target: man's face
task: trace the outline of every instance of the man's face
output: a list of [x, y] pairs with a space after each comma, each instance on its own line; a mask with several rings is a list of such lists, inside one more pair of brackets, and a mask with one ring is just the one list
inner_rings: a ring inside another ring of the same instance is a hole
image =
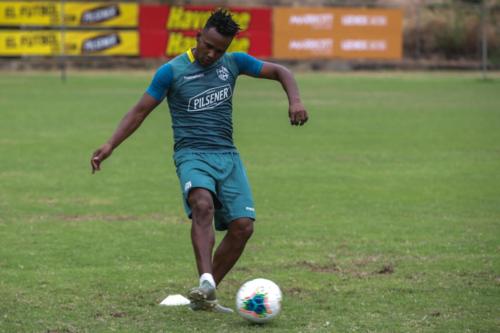
[[225, 52], [231, 43], [233, 38], [221, 35], [215, 28], [211, 27], [208, 30], [204, 29], [198, 33], [197, 38], [197, 44], [196, 49], [194, 54], [196, 59], [202, 66], [207, 67], [211, 65], [217, 61]]

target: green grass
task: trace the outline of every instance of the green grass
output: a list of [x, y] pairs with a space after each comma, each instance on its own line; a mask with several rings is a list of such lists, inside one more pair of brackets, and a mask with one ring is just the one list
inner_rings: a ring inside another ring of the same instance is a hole
[[303, 74], [297, 76], [311, 121], [303, 128], [293, 128], [288, 124], [286, 98], [277, 82], [240, 78], [234, 100], [235, 141], [242, 154], [253, 187], [258, 217], [255, 232], [241, 260], [220, 287], [219, 296], [224, 304], [232, 305], [239, 285], [249, 278], [264, 277], [277, 281], [284, 293], [283, 315], [265, 327], [249, 325], [237, 316], [226, 316], [157, 306], [168, 294], [184, 292], [198, 282], [189, 236], [190, 224], [183, 214], [179, 186], [173, 166], [170, 118], [165, 103], [152, 113], [137, 133], [116, 150], [97, 175], [90, 175], [90, 154], [111, 135], [123, 113], [142, 95], [152, 73], [94, 74], [70, 73], [67, 83], [61, 83], [57, 74], [0, 74], [0, 332], [255, 332], [500, 332], [500, 79], [482, 81], [470, 74], [419, 73], [353, 74]]

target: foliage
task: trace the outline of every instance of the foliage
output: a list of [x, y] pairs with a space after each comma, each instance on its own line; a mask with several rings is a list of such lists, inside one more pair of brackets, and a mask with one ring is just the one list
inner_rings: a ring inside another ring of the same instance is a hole
[[[457, 1], [452, 4], [433, 5], [416, 7], [411, 10], [407, 11], [407, 21], [404, 28], [404, 48], [406, 56], [417, 56], [425, 58], [464, 59], [480, 59], [481, 49], [481, 14], [480, 1]], [[486, 13], [486, 33], [490, 57], [493, 61], [500, 49], [500, 38], [498, 32], [497, 18], [500, 8], [492, 7]]]

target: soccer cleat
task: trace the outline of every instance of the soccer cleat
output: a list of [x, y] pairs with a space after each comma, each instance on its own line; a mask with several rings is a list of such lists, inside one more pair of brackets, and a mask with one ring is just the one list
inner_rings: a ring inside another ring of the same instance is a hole
[[208, 281], [203, 281], [199, 287], [192, 288], [188, 293], [188, 298], [191, 302], [192, 303], [196, 303], [208, 301], [215, 301], [216, 299], [215, 291], [215, 287], [211, 285]]
[[229, 314], [230, 313], [234, 313], [234, 310], [230, 308], [220, 305], [217, 300], [213, 301], [207, 301], [203, 302], [191, 303], [189, 304], [189, 308], [193, 311], [204, 311]]
[[218, 303], [218, 301], [215, 301], [215, 303], [211, 309], [212, 312], [222, 313], [231, 314], [229, 313], [234, 313], [234, 310], [228, 307], [226, 307]]
[[223, 306], [219, 304], [216, 298], [215, 288], [207, 281], [203, 281], [200, 287], [196, 287], [190, 290], [187, 295], [190, 302], [189, 306], [193, 311], [197, 311], [201, 310], [222, 313], [230, 313], [235, 312], [231, 309]]

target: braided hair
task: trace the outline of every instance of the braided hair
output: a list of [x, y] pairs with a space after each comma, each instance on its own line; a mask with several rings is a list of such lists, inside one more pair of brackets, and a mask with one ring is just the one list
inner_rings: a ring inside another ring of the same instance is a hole
[[215, 28], [217, 32], [224, 36], [229, 37], [233, 37], [237, 34], [240, 29], [239, 25], [234, 21], [231, 14], [227, 9], [219, 8], [211, 14], [206, 23], [204, 29], [207, 30], [213, 27]]

